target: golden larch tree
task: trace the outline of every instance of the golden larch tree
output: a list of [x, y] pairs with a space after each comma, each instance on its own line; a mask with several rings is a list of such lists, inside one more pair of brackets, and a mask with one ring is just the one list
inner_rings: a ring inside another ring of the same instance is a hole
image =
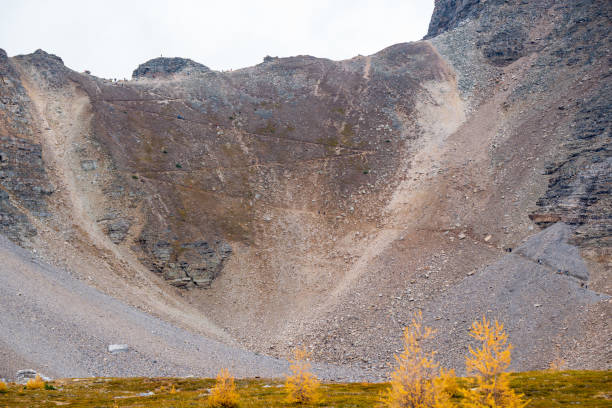
[[449, 408], [454, 406], [450, 400], [451, 395], [456, 388], [454, 372], [441, 369], [435, 359], [435, 351], [427, 352], [423, 349], [422, 343], [433, 337], [434, 331], [431, 327], [423, 325], [422, 313], [418, 312], [413, 315], [411, 326], [404, 328], [403, 351], [400, 355], [395, 355], [396, 369], [391, 375], [391, 388], [382, 394], [382, 400], [383, 404], [390, 408]]
[[39, 374], [36, 374], [35, 378], [33, 379], [29, 379], [26, 384], [26, 388], [31, 390], [36, 389], [41, 389], [45, 388], [45, 383], [42, 378]]
[[208, 400], [208, 406], [216, 408], [233, 408], [238, 407], [239, 401], [239, 395], [236, 389], [234, 377], [232, 377], [227, 369], [221, 369], [216, 379], [216, 384], [211, 390]]
[[286, 400], [289, 403], [313, 403], [319, 400], [318, 388], [320, 384], [316, 376], [310, 371], [311, 365], [308, 360], [310, 355], [305, 348], [296, 348], [294, 351], [294, 357], [291, 361], [290, 370], [293, 373], [286, 378], [285, 384], [288, 394]]
[[510, 387], [508, 375], [505, 371], [511, 363], [511, 353], [512, 345], [508, 343], [508, 338], [503, 325], [496, 320], [492, 323], [483, 317], [482, 321], [474, 322], [469, 335], [482, 344], [475, 349], [470, 346], [469, 354], [466, 358], [466, 372], [473, 377], [469, 388], [462, 390], [463, 399], [462, 406], [469, 408], [523, 408], [530, 402], [524, 400], [524, 395], [515, 393]]

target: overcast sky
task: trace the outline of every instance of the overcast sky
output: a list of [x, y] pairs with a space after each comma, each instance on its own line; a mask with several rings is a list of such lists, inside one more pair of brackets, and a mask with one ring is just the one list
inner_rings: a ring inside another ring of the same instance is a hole
[[123, 0], [88, 1], [84, 0], [2, 0], [2, 11], [0, 15], [0, 46], [11, 56], [33, 52], [40, 48], [61, 57], [67, 66], [78, 71], [89, 70], [95, 75], [108, 78], [130, 78], [133, 70], [141, 63], [161, 55], [168, 57], [178, 56], [192, 59], [216, 70], [237, 69], [260, 63], [265, 55], [284, 57], [305, 54], [337, 60], [374, 53], [390, 45], [402, 42], [419, 40], [425, 35], [433, 9], [433, 0], [290, 0], [228, 1], [151, 0], [145, 1]]

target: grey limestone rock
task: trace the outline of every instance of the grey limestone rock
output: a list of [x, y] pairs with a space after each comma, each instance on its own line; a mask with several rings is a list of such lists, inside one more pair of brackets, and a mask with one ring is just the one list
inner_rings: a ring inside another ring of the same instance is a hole
[[579, 249], [576, 247], [567, 243], [572, 235], [572, 228], [566, 224], [559, 222], [548, 228], [530, 239], [516, 250], [518, 254], [526, 257], [542, 265], [548, 266], [555, 272], [574, 277], [584, 281], [588, 280], [589, 275], [587, 267], [585, 263], [580, 256]]
[[106, 232], [109, 237], [113, 243], [118, 244], [124, 241], [131, 226], [131, 222], [125, 218], [119, 218], [110, 222], [106, 226]]
[[483, 6], [481, 0], [435, 0], [435, 8], [430, 23], [426, 38], [432, 37], [456, 27], [464, 20], [477, 14], [477, 13]]
[[225, 260], [229, 258], [232, 252], [231, 246], [223, 241], [210, 242], [202, 240], [173, 245], [165, 240], [159, 240], [153, 246], [151, 252], [153, 256], [152, 269], [160, 274], [173, 285], [179, 287], [209, 287], [213, 280], [220, 274]]
[[15, 379], [16, 377], [16, 382], [20, 384], [26, 384], [28, 380], [33, 379], [35, 378], [37, 374], [45, 381], [49, 381], [52, 379], [32, 369], [22, 369], [24, 370], [19, 370], [16, 374]]
[[148, 61], [138, 66], [138, 68], [133, 71], [132, 77], [133, 79], [142, 78], [154, 78], [160, 76], [162, 77], [188, 70], [199, 72], [205, 72], [210, 71], [208, 67], [189, 59], [181, 58], [168, 58], [160, 57]]
[[111, 353], [125, 352], [129, 351], [129, 345], [127, 344], [110, 344], [107, 349]]

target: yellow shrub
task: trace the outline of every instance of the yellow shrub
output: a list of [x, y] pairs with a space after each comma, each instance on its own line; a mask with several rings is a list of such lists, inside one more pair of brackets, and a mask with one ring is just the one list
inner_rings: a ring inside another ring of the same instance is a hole
[[217, 377], [215, 386], [212, 389], [208, 401], [209, 407], [229, 408], [238, 407], [239, 395], [236, 390], [234, 378], [232, 377], [227, 369], [222, 369], [219, 373]]
[[524, 400], [522, 394], [516, 394], [509, 386], [508, 374], [504, 372], [509, 366], [511, 361], [510, 354], [512, 347], [509, 343], [503, 325], [495, 321], [491, 324], [484, 316], [482, 320], [474, 322], [470, 333], [471, 337], [481, 342], [481, 347], [474, 349], [470, 347], [469, 351], [470, 355], [466, 358], [466, 367], [468, 374], [474, 376], [469, 388], [461, 390], [463, 397], [462, 406], [469, 408], [494, 408], [498, 407], [511, 408], [523, 408], [530, 402]]
[[389, 408], [440, 408], [453, 407], [450, 398], [452, 394], [457, 388], [454, 371], [439, 370], [439, 364], [434, 361], [434, 352], [425, 352], [422, 347], [422, 341], [432, 338], [434, 332], [432, 328], [423, 325], [421, 311], [414, 314], [411, 326], [404, 329], [404, 350], [400, 355], [396, 355], [396, 369], [391, 375], [391, 387], [382, 396], [382, 403]]
[[29, 379], [26, 384], [26, 388], [31, 390], [36, 389], [43, 389], [45, 385], [44, 381], [42, 379], [39, 374], [36, 374], [36, 377], [33, 379]]
[[6, 383], [2, 381], [0, 381], [0, 393], [4, 393], [8, 391], [8, 387]]
[[290, 370], [294, 373], [286, 378], [285, 385], [288, 392], [286, 400], [289, 403], [313, 403], [319, 401], [318, 388], [320, 384], [316, 376], [310, 372], [311, 364], [308, 362], [309, 354], [304, 348], [298, 348], [294, 350], [294, 357], [291, 361]]

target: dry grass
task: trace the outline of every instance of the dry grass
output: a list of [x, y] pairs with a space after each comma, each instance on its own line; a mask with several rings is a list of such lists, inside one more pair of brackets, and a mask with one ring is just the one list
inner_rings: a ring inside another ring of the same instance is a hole
[[[83, 408], [94, 408], [131, 407], [136, 408], [207, 407], [209, 395], [208, 390], [214, 386], [215, 379], [133, 378], [87, 378], [58, 380], [51, 382], [58, 390], [25, 390], [23, 385], [9, 384], [7, 393], [0, 394], [0, 407], [46, 407], [69, 406]], [[531, 401], [529, 408], [552, 408], [574, 406], [597, 408], [612, 407], [612, 371], [536, 371], [510, 374], [510, 385], [515, 391], [526, 395]], [[318, 404], [304, 404], [303, 407], [369, 408], [380, 406], [379, 394], [390, 385], [386, 383], [361, 383], [339, 384], [322, 383], [319, 390], [324, 399]], [[241, 398], [241, 408], [287, 407], [298, 406], [285, 403], [287, 393], [282, 380], [259, 380], [236, 380], [236, 389]], [[169, 392], [173, 386], [177, 391], [174, 395]], [[152, 391], [151, 396], [139, 396]]]

